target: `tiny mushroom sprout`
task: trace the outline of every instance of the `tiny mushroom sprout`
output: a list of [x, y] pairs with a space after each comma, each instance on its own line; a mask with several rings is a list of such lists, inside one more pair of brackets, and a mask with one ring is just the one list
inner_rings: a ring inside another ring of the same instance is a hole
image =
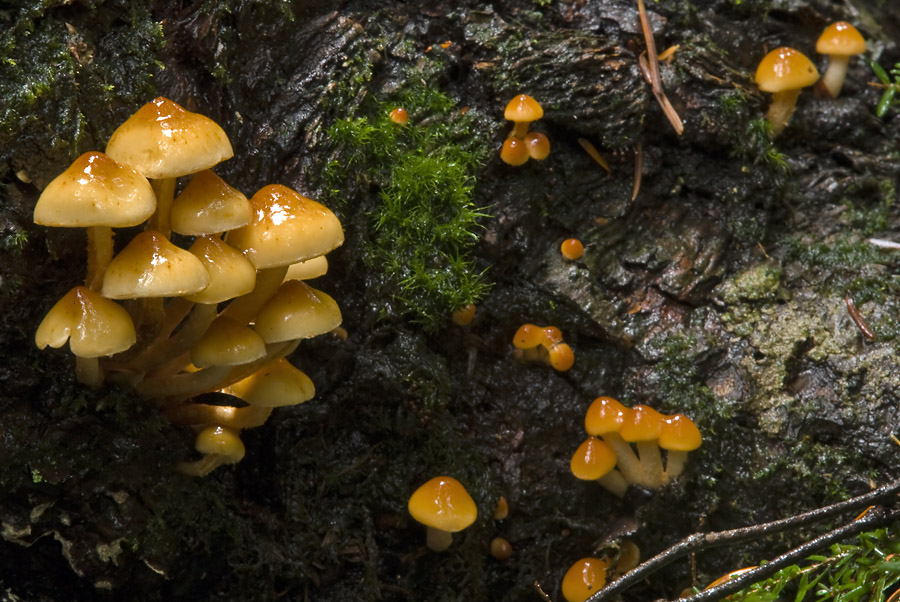
[[607, 572], [609, 565], [605, 560], [591, 557], [587, 557], [579, 560], [570, 567], [564, 576], [561, 587], [563, 596], [568, 602], [583, 602], [603, 587], [606, 583]]
[[573, 261], [579, 259], [584, 254], [584, 247], [580, 240], [574, 238], [570, 238], [565, 240], [561, 243], [560, 250], [563, 257], [568, 260]]
[[204, 476], [220, 466], [239, 462], [245, 456], [245, 448], [237, 432], [227, 427], [213, 425], [206, 427], [199, 432], [196, 438], [195, 445], [196, 450], [204, 455], [201, 459], [191, 462], [181, 462], [177, 466], [178, 471], [189, 476]]
[[790, 47], [781, 47], [773, 50], [764, 57], [757, 68], [755, 79], [760, 89], [765, 92], [771, 92], [773, 96], [767, 115], [774, 136], [779, 135], [788, 122], [795, 108], [796, 102], [802, 88], [815, 84], [819, 76], [814, 64], [802, 53]]
[[509, 137], [504, 142], [502, 146], [500, 156], [502, 161], [512, 166], [520, 166], [527, 162], [529, 158], [529, 149], [524, 140], [514, 137]]
[[427, 528], [426, 545], [435, 552], [445, 551], [452, 543], [452, 533], [460, 531], [474, 523], [477, 517], [477, 508], [474, 501], [461, 483], [452, 477], [440, 476], [428, 481], [413, 493], [408, 504], [408, 509], [412, 517]]
[[847, 72], [850, 57], [865, 52], [866, 48], [866, 41], [855, 27], [845, 21], [840, 21], [827, 26], [817, 41], [816, 52], [829, 56], [829, 63], [821, 81], [822, 86], [831, 98], [837, 98], [841, 91]]
[[514, 122], [514, 127], [509, 136], [514, 138], [523, 139], [527, 133], [530, 123], [543, 117], [543, 110], [540, 104], [532, 97], [526, 94], [519, 94], [508, 103], [505, 109], [504, 116], [506, 120]]
[[540, 132], [530, 132], [523, 138], [530, 158], [537, 160], [544, 160], [549, 156], [551, 148], [550, 142], [547, 136]]
[[666, 482], [671, 481], [682, 473], [688, 452], [699, 448], [702, 442], [702, 437], [696, 425], [686, 416], [682, 414], [678, 414], [664, 418], [658, 441], [660, 448], [667, 450], [666, 465], [664, 476]]

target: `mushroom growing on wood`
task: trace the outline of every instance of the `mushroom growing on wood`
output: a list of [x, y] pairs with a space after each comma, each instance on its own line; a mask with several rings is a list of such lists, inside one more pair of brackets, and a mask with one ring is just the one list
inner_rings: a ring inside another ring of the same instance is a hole
[[408, 509], [413, 518], [427, 527], [426, 542], [428, 547], [435, 552], [445, 551], [452, 543], [452, 533], [460, 531], [471, 525], [477, 519], [477, 508], [473, 500], [461, 483], [452, 477], [440, 476], [429, 480], [412, 494], [408, 504]]
[[206, 427], [197, 434], [194, 448], [204, 456], [200, 460], [179, 463], [176, 467], [178, 471], [189, 476], [204, 476], [220, 466], [239, 462], [245, 456], [245, 448], [238, 434], [235, 430], [226, 427], [213, 425]]
[[831, 98], [837, 98], [842, 88], [848, 68], [850, 57], [865, 52], [866, 48], [866, 41], [855, 27], [846, 21], [839, 21], [828, 26], [818, 38], [815, 51], [829, 56], [829, 62], [821, 81], [821, 85]]
[[814, 64], [802, 53], [790, 47], [781, 47], [773, 50], [764, 57], [757, 68], [755, 79], [761, 91], [773, 93], [772, 102], [767, 113], [767, 118], [771, 125], [773, 135], [777, 136], [785, 127], [794, 111], [801, 89], [813, 85], [820, 78]]
[[567, 602], [583, 602], [603, 587], [606, 583], [607, 572], [609, 565], [606, 561], [598, 558], [587, 557], [579, 560], [568, 569], [562, 581], [562, 593]]

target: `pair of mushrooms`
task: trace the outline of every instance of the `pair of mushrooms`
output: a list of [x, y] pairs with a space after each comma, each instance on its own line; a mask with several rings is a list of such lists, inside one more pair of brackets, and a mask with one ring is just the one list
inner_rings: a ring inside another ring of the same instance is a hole
[[[773, 93], [772, 103], [767, 113], [767, 118], [771, 124], [773, 134], [777, 136], [784, 128], [792, 115], [801, 89], [812, 85], [819, 81], [819, 74], [814, 64], [802, 53], [790, 47], [780, 47], [768, 53], [759, 64], [754, 77], [761, 91]], [[824, 94], [832, 98], [838, 98], [847, 73], [849, 58], [865, 51], [866, 46], [865, 41], [857, 29], [847, 22], [841, 21], [828, 26], [817, 40], [816, 51], [829, 56], [829, 63], [821, 82], [821, 89]]]
[[[274, 406], [301, 403], [315, 395], [311, 380], [284, 359], [302, 340], [336, 329], [342, 320], [336, 301], [302, 281], [327, 271], [326, 253], [343, 243], [342, 225], [332, 211], [282, 185], [266, 185], [249, 199], [213, 173], [211, 167], [233, 156], [233, 150], [221, 126], [160, 96], [142, 107], [114, 132], [104, 153], [86, 152], [44, 189], [33, 212], [36, 224], [87, 228], [87, 273], [84, 285], [75, 287], [50, 309], [34, 337], [38, 348], [69, 346], [75, 357], [78, 380], [96, 389], [107, 379], [132, 386], [143, 397], [156, 403], [172, 421], [201, 429], [195, 445], [205, 457], [179, 466], [184, 473], [203, 475], [222, 463], [239, 461], [244, 452], [237, 431], [262, 424]], [[241, 407], [190, 403], [193, 396], [214, 391], [224, 392], [249, 404]], [[115, 255], [112, 229], [138, 226], [146, 226]], [[171, 241], [172, 231], [194, 239], [189, 248], [181, 248]], [[189, 182], [176, 198], [176, 178], [193, 174]]]
[[[581, 480], [595, 480], [618, 497], [623, 497], [630, 484], [656, 489], [672, 481], [683, 471], [688, 453], [701, 445], [702, 437], [695, 424], [684, 414], [664, 415], [647, 406], [639, 405], [629, 409], [613, 398], [600, 396], [592, 402], [585, 415], [585, 429], [589, 435], [573, 454], [570, 463], [571, 472]], [[663, 468], [661, 450], [666, 450], [666, 464]], [[637, 449], [637, 455], [631, 446], [632, 442]]]
[[567, 371], [574, 365], [574, 353], [570, 346], [563, 341], [561, 331], [555, 326], [540, 327], [529, 323], [520, 326], [513, 338], [513, 344], [516, 349], [516, 356], [523, 361], [541, 361], [548, 364], [558, 371]]
[[545, 134], [538, 132], [529, 132], [529, 127], [532, 122], [543, 117], [543, 108], [532, 96], [521, 94], [514, 98], [507, 104], [504, 114], [505, 119], [514, 123], [513, 128], [502, 146], [500, 155], [502, 160], [509, 165], [516, 166], [524, 165], [529, 159], [542, 160], [549, 156], [550, 150], [550, 142]]

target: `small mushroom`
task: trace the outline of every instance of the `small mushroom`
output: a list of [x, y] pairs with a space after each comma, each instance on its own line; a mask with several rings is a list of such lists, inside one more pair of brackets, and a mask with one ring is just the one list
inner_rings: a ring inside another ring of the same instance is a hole
[[683, 470], [688, 452], [699, 448], [702, 442], [702, 437], [699, 430], [691, 419], [681, 413], [664, 418], [658, 441], [660, 448], [667, 450], [665, 477], [667, 483], [681, 474]]
[[528, 152], [529, 158], [537, 160], [544, 160], [549, 156], [551, 148], [550, 142], [547, 136], [540, 132], [532, 132], [526, 134], [524, 138], [524, 142]]
[[567, 571], [562, 582], [562, 593], [567, 602], [583, 602], [603, 587], [606, 583], [607, 572], [609, 565], [605, 560], [589, 557], [585, 557], [574, 563]]
[[560, 250], [563, 257], [568, 260], [573, 261], [578, 259], [583, 255], [584, 249], [583, 245], [580, 240], [574, 238], [570, 238], [565, 240], [561, 243]]
[[530, 123], [543, 117], [543, 110], [540, 104], [532, 97], [526, 94], [519, 94], [508, 103], [505, 109], [504, 116], [506, 120], [514, 122], [514, 127], [509, 136], [520, 139], [524, 139], [529, 127]]
[[662, 427], [664, 416], [652, 408], [644, 405], [637, 405], [626, 412], [619, 433], [624, 441], [636, 443], [641, 467], [641, 478], [639, 482], [643, 486], [655, 489], [666, 483], [658, 441]]
[[576, 478], [583, 480], [592, 480], [597, 481], [605, 488], [618, 497], [624, 497], [628, 487], [628, 483], [619, 471], [615, 469], [617, 457], [613, 449], [606, 443], [596, 437], [590, 436], [575, 450], [570, 462], [570, 470]]
[[772, 102], [767, 113], [767, 118], [771, 125], [773, 135], [777, 136], [785, 127], [794, 111], [801, 89], [815, 84], [819, 76], [814, 64], [802, 53], [790, 47], [781, 47], [773, 50], [764, 57], [757, 68], [755, 79], [761, 91], [773, 93]]
[[460, 531], [471, 525], [477, 519], [477, 508], [474, 501], [460, 482], [452, 477], [440, 476], [428, 481], [413, 493], [408, 504], [408, 509], [412, 517], [427, 528], [426, 545], [435, 552], [445, 551], [452, 543], [452, 533]]
[[617, 457], [617, 465], [629, 483], [640, 483], [642, 474], [640, 462], [630, 446], [622, 437], [619, 432], [625, 419], [626, 413], [630, 411], [618, 401], [610, 397], [598, 397], [590, 405], [585, 416], [585, 429], [588, 434], [600, 437], [613, 448]]
[[840, 21], [827, 26], [816, 42], [816, 53], [829, 55], [829, 62], [821, 81], [821, 86], [831, 98], [838, 98], [848, 71], [849, 57], [866, 52], [866, 41], [855, 27], [846, 21]]
[[184, 475], [199, 477], [204, 476], [220, 466], [239, 462], [245, 456], [245, 448], [236, 430], [225, 427], [215, 425], [206, 427], [199, 432], [195, 441], [195, 449], [203, 455], [202, 459], [191, 462], [182, 462], [176, 465], [176, 469]]
[[502, 146], [500, 156], [502, 161], [512, 166], [520, 166], [527, 162], [529, 158], [529, 152], [528, 147], [524, 140], [518, 137], [511, 136], [506, 139]]

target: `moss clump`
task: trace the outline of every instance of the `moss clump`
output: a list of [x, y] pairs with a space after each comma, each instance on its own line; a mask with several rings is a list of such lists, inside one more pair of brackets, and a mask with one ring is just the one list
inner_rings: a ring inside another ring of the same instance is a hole
[[[363, 212], [364, 261], [375, 276], [375, 288], [386, 300], [382, 310], [394, 303], [415, 322], [432, 331], [453, 309], [478, 301], [488, 287], [483, 270], [477, 268], [471, 253], [479, 238], [481, 220], [488, 216], [473, 201], [476, 169], [488, 151], [485, 144], [471, 136], [472, 117], [456, 109], [453, 100], [435, 89], [436, 83], [417, 75], [384, 98], [368, 98], [354, 114], [335, 121], [328, 131], [330, 140], [340, 147], [340, 159], [334, 159], [324, 168], [327, 202], [346, 208], [346, 199], [364, 195], [352, 211]], [[389, 112], [396, 107], [404, 107], [411, 118], [405, 127], [390, 121]], [[428, 75], [430, 58], [416, 69]]]

